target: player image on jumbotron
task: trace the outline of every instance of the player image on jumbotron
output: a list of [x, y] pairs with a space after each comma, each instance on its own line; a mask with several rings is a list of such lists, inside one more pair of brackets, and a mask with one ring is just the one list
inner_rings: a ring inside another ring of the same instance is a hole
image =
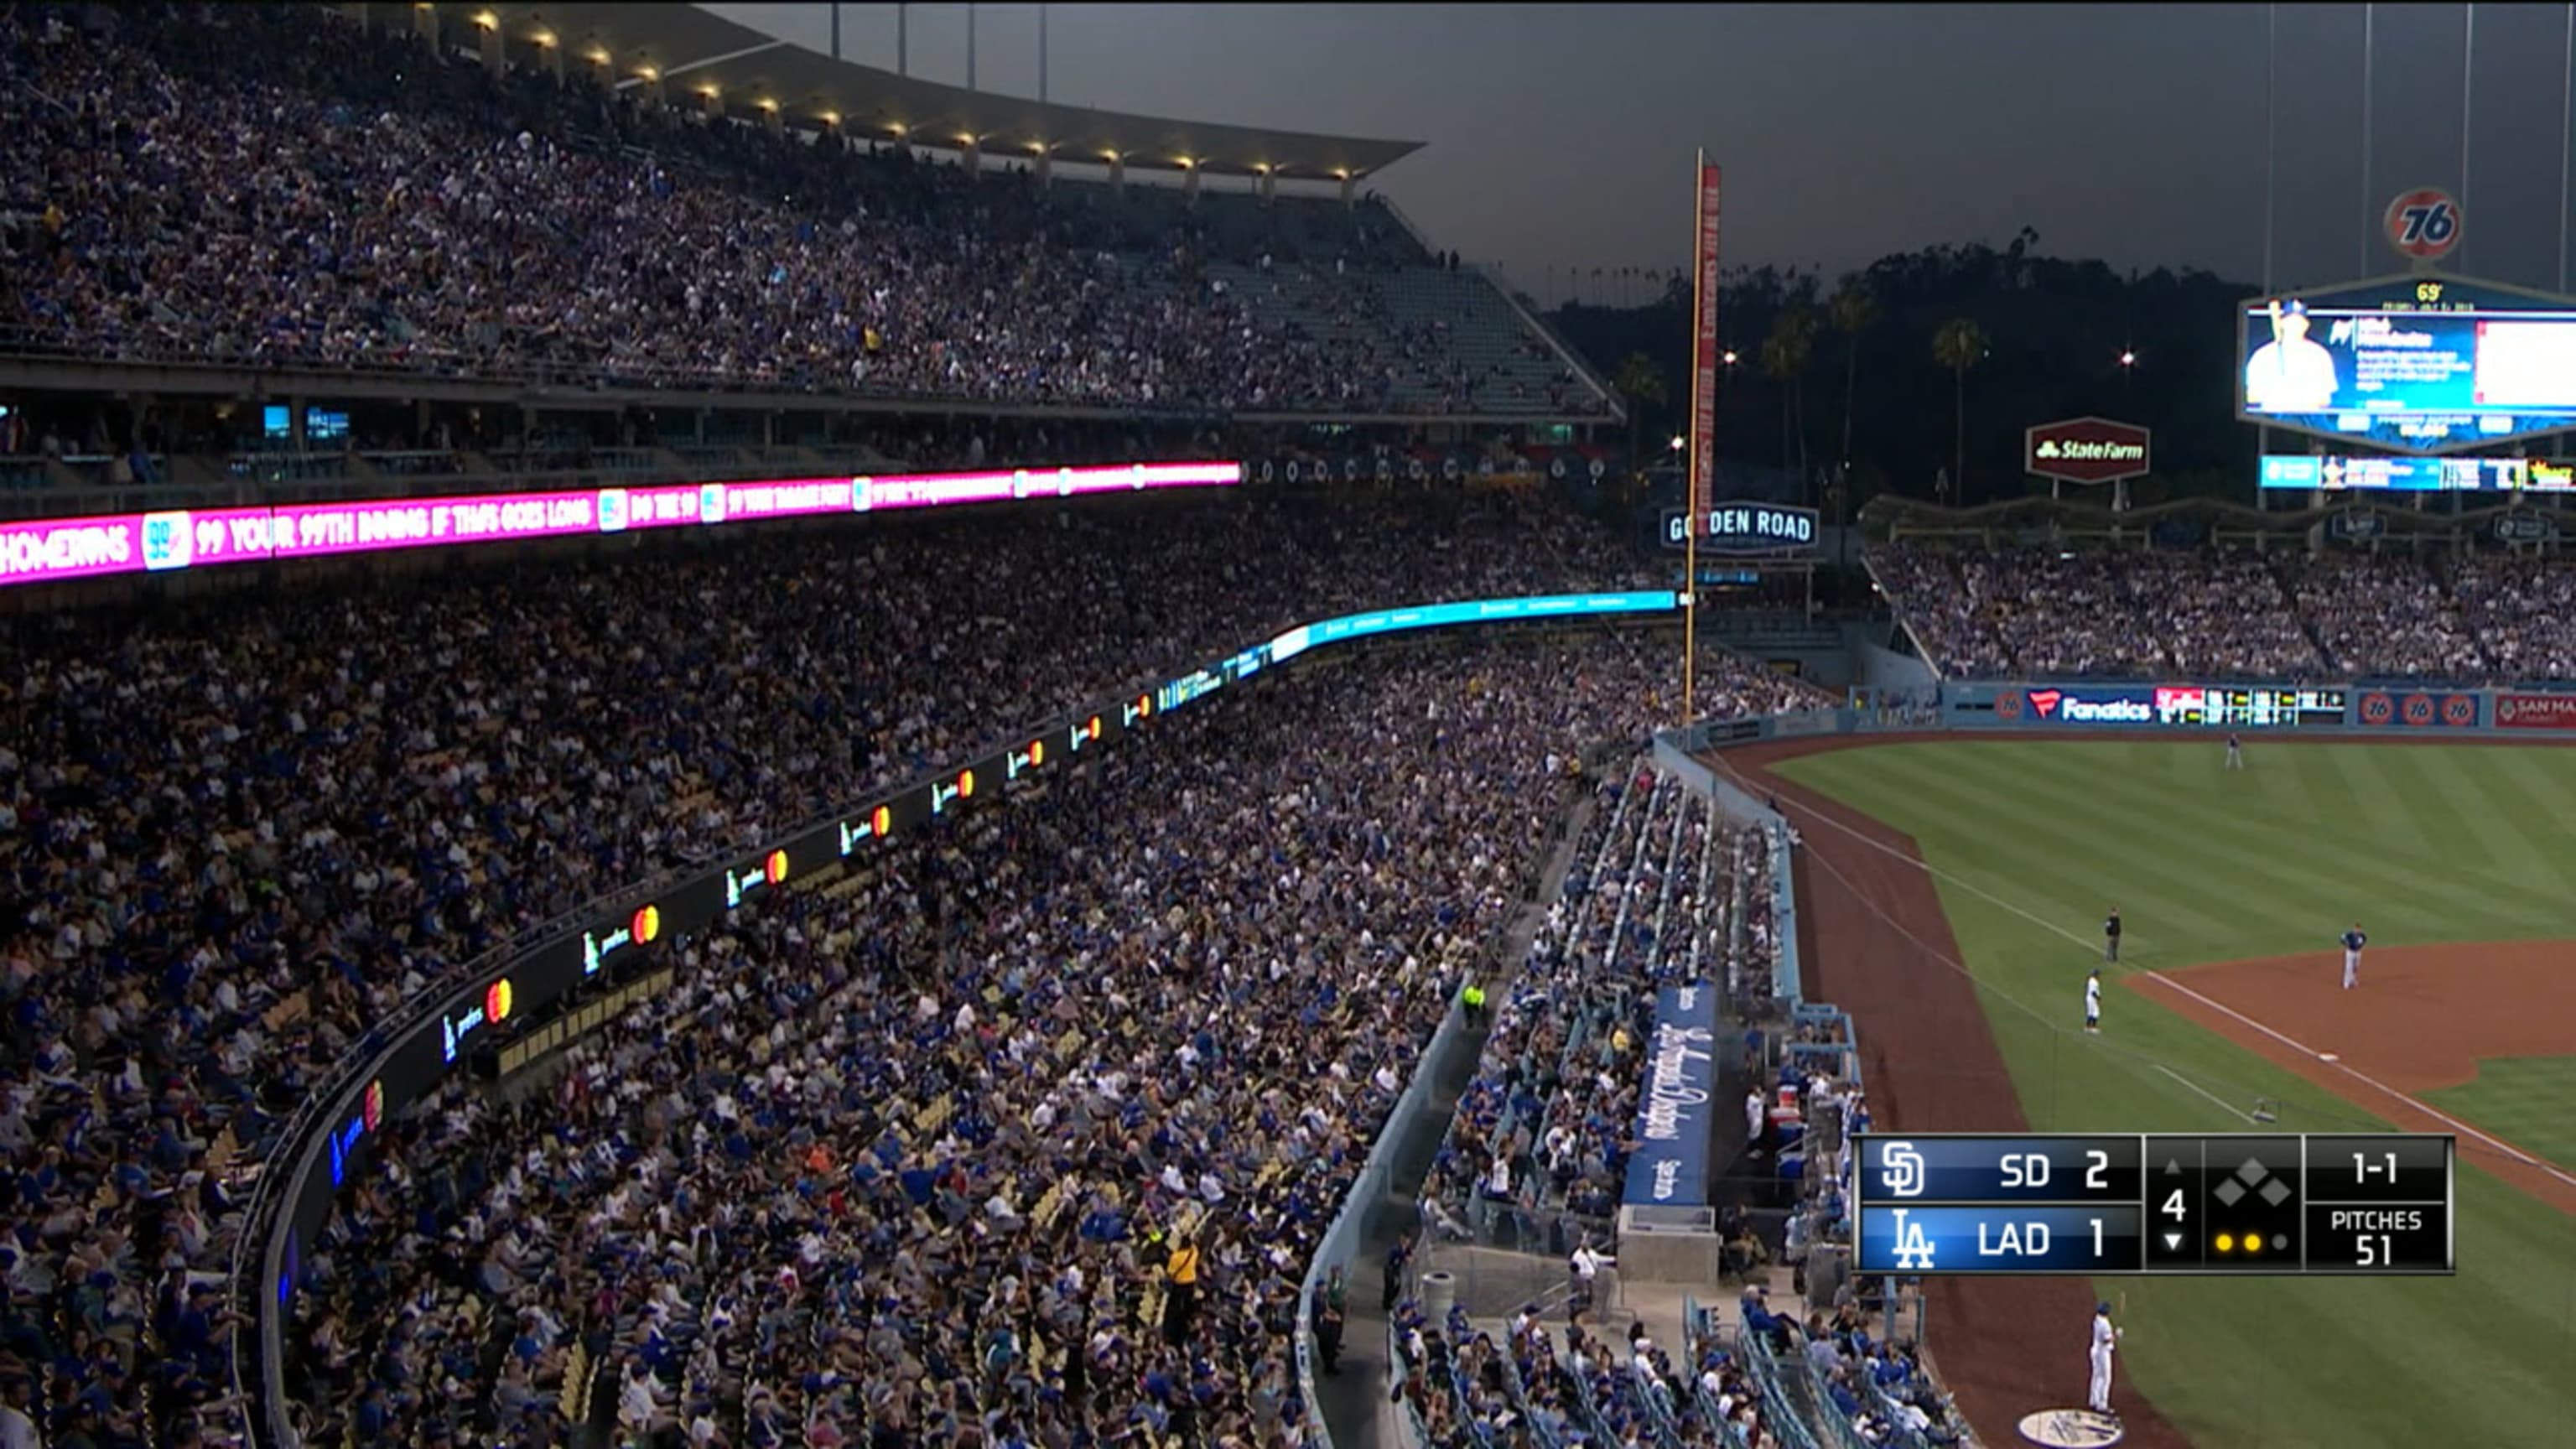
[[2255, 351], [2246, 366], [2246, 404], [2254, 410], [2293, 413], [2326, 411], [2332, 407], [2340, 383], [2332, 351], [2309, 338], [2309, 320], [2307, 304], [2295, 298], [2271, 301], [2267, 309], [2274, 339]]

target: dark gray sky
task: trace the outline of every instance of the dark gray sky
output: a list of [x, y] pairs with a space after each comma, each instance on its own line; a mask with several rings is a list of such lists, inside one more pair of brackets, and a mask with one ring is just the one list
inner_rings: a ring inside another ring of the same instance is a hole
[[[1682, 265], [1687, 258], [1691, 159], [1701, 145], [1726, 168], [1726, 262], [1817, 265], [1830, 274], [1933, 242], [2004, 241], [2027, 223], [2050, 254], [2101, 257], [2123, 267], [2189, 263], [2255, 281], [2263, 274], [2266, 5], [1054, 5], [1049, 9], [1050, 98], [1059, 102], [1249, 125], [1399, 137], [1429, 143], [1376, 182], [1438, 243], [1501, 265], [1527, 290], [1562, 296], [1569, 268]], [[2378, 212], [2402, 188], [2431, 184], [2462, 193], [2463, 6], [2377, 5], [2370, 195], [2363, 191], [2363, 6], [2279, 5], [2276, 277], [2289, 285], [2403, 270], [2377, 238]], [[2453, 270], [2543, 288], [2557, 283], [2566, 7], [2486, 4], [2476, 9], [2468, 231]], [[982, 4], [976, 18], [978, 86], [1025, 96], [1038, 92], [1036, 4]], [[966, 80], [966, 5], [910, 5], [911, 69], [954, 84]], [[708, 7], [799, 44], [828, 48], [828, 5], [739, 3]], [[844, 55], [893, 67], [895, 5], [843, 5]]]

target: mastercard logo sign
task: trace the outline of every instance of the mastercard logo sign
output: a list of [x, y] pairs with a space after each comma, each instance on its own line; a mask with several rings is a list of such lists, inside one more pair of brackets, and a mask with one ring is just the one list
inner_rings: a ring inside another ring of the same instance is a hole
[[772, 885], [780, 884], [787, 878], [789, 871], [789, 860], [785, 850], [773, 850], [767, 857], [764, 864], [764, 874], [767, 882]]
[[871, 815], [871, 825], [875, 834], [881, 838], [891, 833], [892, 815], [889, 807], [881, 805], [874, 809]]
[[630, 922], [630, 939], [638, 944], [650, 943], [658, 937], [661, 921], [657, 906], [648, 904], [635, 912]]
[[1034, 740], [1029, 746], [1027, 752], [1029, 764], [1033, 767], [1043, 765], [1045, 758], [1045, 745], [1043, 740]]
[[1096, 715], [1089, 718], [1085, 727], [1086, 735], [1093, 740], [1098, 740], [1102, 733], [1102, 718]]
[[960, 772], [957, 783], [957, 793], [962, 798], [971, 798], [975, 790], [975, 775], [971, 768]]
[[511, 982], [506, 977], [495, 981], [487, 991], [485, 1006], [486, 1022], [497, 1024], [507, 1018], [513, 1006], [514, 994]]
[[1140, 717], [1149, 716], [1152, 712], [1152, 698], [1148, 695], [1140, 695], [1135, 706], [1135, 713]]
[[383, 1088], [380, 1080], [370, 1081], [363, 1096], [361, 1118], [365, 1132], [374, 1133], [379, 1129], [383, 1112]]

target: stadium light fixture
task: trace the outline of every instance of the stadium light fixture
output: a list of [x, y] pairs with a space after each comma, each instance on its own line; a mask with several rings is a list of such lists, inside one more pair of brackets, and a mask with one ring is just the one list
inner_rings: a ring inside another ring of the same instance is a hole
[[842, 116], [836, 111], [827, 110], [818, 113], [817, 119], [826, 126], [837, 128], [841, 124]]
[[487, 10], [478, 12], [472, 17], [472, 23], [479, 28], [485, 30], [493, 30], [498, 28], [499, 22], [497, 15], [493, 12]]
[[595, 48], [587, 54], [586, 59], [592, 63], [604, 66], [610, 64], [612, 58], [609, 52], [603, 48]]
[[2120, 365], [2125, 368], [2129, 368], [2135, 365], [2137, 358], [2134, 350], [2124, 350], [2119, 357]]
[[1668, 446], [1671, 451], [1678, 453], [1687, 448], [1686, 440], [1683, 436], [1675, 435], [1669, 441]]
[[540, 49], [552, 49], [556, 43], [556, 37], [553, 32], [546, 30], [538, 30], [531, 33], [530, 38], [531, 42]]
[[756, 107], [765, 113], [774, 113], [779, 109], [779, 105], [774, 99], [763, 97], [755, 102]]
[[658, 69], [649, 65], [638, 67], [636, 74], [639, 79], [648, 82], [658, 81], [661, 77]]
[[1738, 354], [1732, 349], [1725, 351], [1722, 355], [1722, 363], [1730, 368], [1738, 363]]

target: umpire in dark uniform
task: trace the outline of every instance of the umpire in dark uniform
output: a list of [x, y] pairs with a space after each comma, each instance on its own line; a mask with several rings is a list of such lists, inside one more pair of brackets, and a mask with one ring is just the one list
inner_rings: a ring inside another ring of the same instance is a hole
[[2105, 962], [2116, 963], [2119, 959], [2119, 953], [2122, 931], [2122, 923], [2119, 908], [2114, 903], [2109, 909], [2103, 925]]

